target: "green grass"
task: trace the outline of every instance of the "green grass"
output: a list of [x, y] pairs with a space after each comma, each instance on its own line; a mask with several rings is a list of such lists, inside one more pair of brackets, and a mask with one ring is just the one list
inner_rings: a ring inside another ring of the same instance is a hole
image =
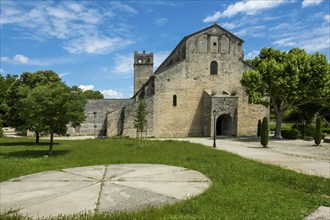
[[[19, 176], [49, 170], [55, 170], [72, 167], [106, 164], [129, 163], [150, 163], [180, 166], [196, 170], [205, 174], [212, 180], [212, 186], [204, 193], [191, 199], [173, 205], [169, 205], [159, 208], [149, 208], [134, 212], [107, 214], [83, 214], [64, 217], [60, 219], [172, 219], [287, 219], [303, 219], [320, 206], [330, 206], [329, 194], [330, 190], [330, 180], [328, 179], [300, 174], [277, 167], [248, 160], [235, 155], [196, 144], [186, 142], [164, 141], [147, 141], [144, 147], [138, 148], [136, 140], [126, 139], [93, 140], [75, 141], [56, 141], [54, 148], [54, 155], [48, 159], [42, 156], [47, 154], [48, 144], [44, 139], [38, 147], [33, 144], [34, 139], [18, 138], [14, 139], [0, 138], [0, 180], [4, 181]], [[20, 216], [2, 214], [0, 219], [24, 219]]]
[[[293, 124], [294, 123], [282, 123], [281, 126], [281, 130], [291, 130], [291, 128]], [[275, 131], [276, 124], [274, 123], [270, 123], [269, 125], [269, 129], [273, 131]]]

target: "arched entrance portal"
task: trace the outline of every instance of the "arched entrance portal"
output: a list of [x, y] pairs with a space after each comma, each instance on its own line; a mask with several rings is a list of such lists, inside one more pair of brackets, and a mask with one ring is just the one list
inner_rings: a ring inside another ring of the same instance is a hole
[[227, 114], [223, 114], [217, 118], [216, 125], [216, 135], [233, 135], [232, 126], [233, 123], [232, 118], [231, 116]]

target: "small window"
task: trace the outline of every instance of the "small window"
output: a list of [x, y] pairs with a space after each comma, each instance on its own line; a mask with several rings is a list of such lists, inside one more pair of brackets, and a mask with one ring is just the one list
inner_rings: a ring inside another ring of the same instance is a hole
[[175, 95], [173, 95], [173, 106], [177, 106], [177, 96]]
[[218, 73], [218, 65], [216, 61], [212, 61], [210, 67], [210, 74], [213, 75], [217, 75]]

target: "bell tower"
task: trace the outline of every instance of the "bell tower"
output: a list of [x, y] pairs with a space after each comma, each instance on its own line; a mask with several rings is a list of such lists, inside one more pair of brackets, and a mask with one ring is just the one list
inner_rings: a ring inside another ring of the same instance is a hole
[[134, 53], [134, 95], [140, 88], [141, 90], [142, 85], [147, 82], [147, 81], [153, 73], [153, 53], [146, 54], [144, 50], [142, 54], [141, 54], [136, 51]]

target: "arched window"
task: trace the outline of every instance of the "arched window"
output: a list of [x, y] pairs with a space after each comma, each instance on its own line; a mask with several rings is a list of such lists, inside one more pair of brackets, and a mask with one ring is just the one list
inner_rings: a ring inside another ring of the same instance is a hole
[[177, 96], [175, 95], [173, 95], [173, 106], [177, 106]]
[[218, 73], [218, 65], [216, 61], [212, 61], [210, 65], [210, 74], [213, 75], [217, 75]]

